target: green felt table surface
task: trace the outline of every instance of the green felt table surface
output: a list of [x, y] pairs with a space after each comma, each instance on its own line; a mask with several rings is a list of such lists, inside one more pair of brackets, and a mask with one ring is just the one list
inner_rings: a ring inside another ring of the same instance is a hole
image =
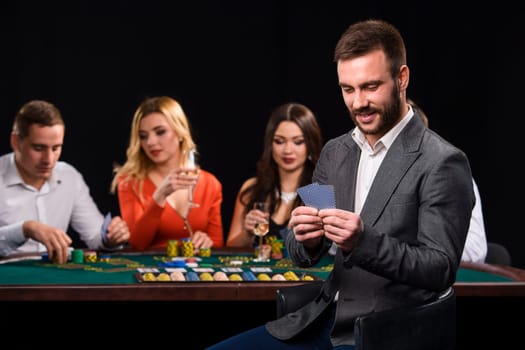
[[[132, 254], [130, 255], [111, 255], [109, 261], [89, 262], [78, 264], [70, 262], [60, 265], [40, 260], [25, 260], [9, 262], [0, 264], [0, 285], [79, 284], [133, 284], [140, 283], [138, 268], [157, 268], [160, 272], [164, 271], [162, 264], [171, 260], [166, 256], [160, 255]], [[246, 255], [214, 255], [202, 259], [199, 263], [199, 267], [211, 268], [215, 271], [230, 267], [229, 260], [243, 260], [241, 267], [244, 271], [258, 271], [252, 268], [265, 267], [272, 269], [270, 274], [282, 273], [293, 270], [298, 276], [310, 275], [317, 279], [326, 279], [333, 265], [333, 260], [327, 256], [319, 264], [312, 268], [304, 269], [292, 265], [289, 259], [272, 260], [267, 263], [259, 263], [253, 262], [253, 256]], [[468, 269], [460, 268], [457, 275], [457, 282], [511, 282], [511, 279], [495, 274]], [[191, 267], [186, 267], [186, 271], [192, 271]]]
[[[38, 260], [24, 260], [0, 264], [0, 285], [13, 284], [17, 285], [30, 284], [127, 284], [140, 283], [137, 277], [138, 269], [156, 268], [161, 272], [165, 271], [164, 263], [172, 261], [167, 256], [161, 255], [111, 255], [108, 261], [86, 262], [80, 264], [69, 262], [61, 265], [46, 261]], [[235, 267], [228, 262], [235, 260], [244, 262], [239, 267], [246, 271], [255, 268], [265, 267], [271, 269], [272, 274], [293, 271], [299, 276], [307, 273], [317, 279], [323, 279], [327, 277], [332, 267], [332, 259], [327, 257], [322, 260], [316, 267], [304, 269], [293, 266], [289, 259], [271, 260], [267, 262], [259, 263], [253, 262], [253, 256], [244, 255], [213, 255], [209, 257], [199, 258], [198, 267], [211, 269], [215, 271]], [[193, 271], [192, 267], [184, 267], [188, 271]]]

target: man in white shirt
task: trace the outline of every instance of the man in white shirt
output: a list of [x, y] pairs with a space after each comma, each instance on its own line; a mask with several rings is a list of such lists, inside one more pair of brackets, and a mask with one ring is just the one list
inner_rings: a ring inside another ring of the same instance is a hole
[[16, 114], [10, 141], [13, 152], [0, 157], [0, 256], [5, 256], [17, 252], [43, 252], [47, 250], [49, 258], [61, 263], [67, 262], [68, 247], [73, 242], [66, 232], [70, 224], [89, 249], [113, 249], [119, 247], [129, 239], [129, 230], [126, 223], [119, 217], [113, 217], [106, 229], [102, 232], [104, 218], [91, 197], [88, 187], [80, 173], [70, 164], [58, 160], [61, 154], [65, 128], [60, 111], [51, 103], [39, 100], [34, 100], [25, 104]]

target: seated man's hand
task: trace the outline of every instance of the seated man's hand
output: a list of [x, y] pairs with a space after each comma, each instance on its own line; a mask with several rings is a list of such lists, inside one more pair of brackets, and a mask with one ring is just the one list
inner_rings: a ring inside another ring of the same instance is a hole
[[363, 223], [359, 215], [353, 212], [340, 209], [321, 209], [318, 215], [322, 220], [325, 237], [331, 240], [344, 251], [351, 251], [357, 243], [363, 231]]
[[293, 230], [296, 240], [304, 245], [306, 249], [312, 249], [319, 245], [324, 235], [323, 225], [321, 217], [318, 216], [318, 209], [306, 206], [299, 206], [292, 211], [289, 223], [289, 227]]
[[26, 238], [30, 238], [43, 244], [47, 248], [49, 259], [55, 261], [60, 264], [66, 263], [68, 258], [68, 247], [72, 244], [72, 240], [65, 232], [60, 229], [39, 222], [30, 220], [23, 223], [23, 231]]

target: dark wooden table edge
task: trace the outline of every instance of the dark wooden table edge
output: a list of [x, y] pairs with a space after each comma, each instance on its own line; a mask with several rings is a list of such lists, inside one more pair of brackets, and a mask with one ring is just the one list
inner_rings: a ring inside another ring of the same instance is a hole
[[[241, 283], [235, 282], [198, 282], [194, 283], [182, 282], [172, 282], [170, 283], [153, 283], [110, 285], [5, 285], [0, 287], [0, 301], [271, 301], [275, 300], [277, 289], [298, 284], [298, 282], [245, 282]], [[474, 283], [459, 282], [454, 284], [456, 295], [460, 297], [478, 296], [482, 297], [525, 296], [525, 282], [515, 282], [493, 283], [486, 282]]]
[[[0, 285], [0, 301], [273, 301], [276, 297], [276, 291], [280, 288], [309, 282], [267, 282], [255, 281], [248, 282], [152, 282], [133, 284], [90, 284], [74, 285], [68, 284], [46, 285]], [[525, 270], [507, 266], [462, 262], [461, 267], [474, 270], [496, 274], [511, 279], [511, 282], [455, 282], [454, 287], [457, 296], [461, 297], [468, 296], [498, 297], [503, 296], [525, 296]], [[233, 254], [246, 252], [244, 250], [220, 249], [218, 254]], [[121, 255], [133, 255], [138, 253], [124, 253]], [[159, 252], [150, 252], [154, 254]]]
[[298, 285], [305, 282], [181, 282], [169, 282], [161, 283], [150, 282], [141, 284], [75, 285], [60, 284], [56, 285], [6, 285], [0, 286], [0, 301], [270, 301], [275, 300], [277, 289], [288, 286]]

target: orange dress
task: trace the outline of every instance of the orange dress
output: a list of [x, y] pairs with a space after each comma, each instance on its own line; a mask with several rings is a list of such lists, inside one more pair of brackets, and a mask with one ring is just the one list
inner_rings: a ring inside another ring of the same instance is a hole
[[[159, 206], [152, 198], [156, 187], [150, 179], [146, 178], [143, 185], [143, 202], [136, 192], [138, 188], [136, 181], [118, 182], [118, 199], [122, 217], [126, 222], [130, 230], [129, 244], [133, 249], [142, 251], [152, 248], [165, 248], [168, 240], [188, 238], [189, 232], [184, 223], [183, 218], [167, 202], [164, 207]], [[192, 208], [188, 216], [188, 220], [194, 232], [201, 231], [206, 232], [213, 241], [213, 247], [220, 247], [224, 246], [223, 237], [223, 229], [221, 213], [222, 195], [222, 183], [211, 173], [201, 169], [198, 181], [194, 191], [194, 200], [200, 207]]]

